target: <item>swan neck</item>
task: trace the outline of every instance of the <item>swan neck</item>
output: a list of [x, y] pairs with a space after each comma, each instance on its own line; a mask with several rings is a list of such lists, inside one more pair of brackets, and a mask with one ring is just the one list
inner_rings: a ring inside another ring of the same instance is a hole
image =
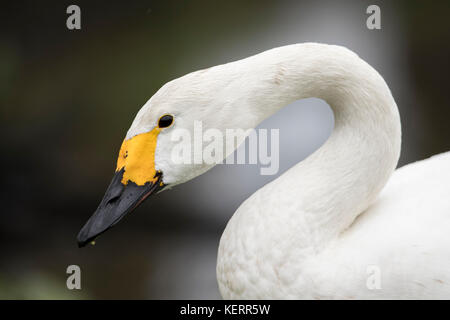
[[301, 224], [308, 220], [310, 237], [315, 244], [322, 244], [335, 237], [348, 228], [359, 214], [370, 206], [386, 183], [397, 164], [400, 152], [401, 131], [398, 110], [390, 91], [383, 78], [369, 65], [352, 52], [342, 47], [311, 44], [298, 47], [296, 54], [289, 52], [284, 56], [278, 51], [281, 60], [277, 65], [269, 67], [273, 81], [264, 91], [270, 95], [262, 99], [274, 102], [271, 109], [267, 104], [261, 103], [268, 108], [265, 112], [268, 116], [285, 105], [302, 98], [315, 97], [325, 100], [333, 110], [335, 121], [335, 127], [330, 137], [325, 144], [309, 157], [296, 165], [278, 179], [266, 187], [272, 196], [284, 200], [283, 193], [292, 195], [288, 203], [272, 214], [296, 219]]

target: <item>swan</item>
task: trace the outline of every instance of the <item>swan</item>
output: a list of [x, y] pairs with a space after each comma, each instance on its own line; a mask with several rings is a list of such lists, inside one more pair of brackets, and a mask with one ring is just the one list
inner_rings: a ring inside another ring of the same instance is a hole
[[170, 137], [172, 131], [181, 128], [190, 132], [194, 130], [194, 121], [201, 120], [205, 128], [214, 128], [224, 132], [228, 128], [253, 128], [281, 108], [297, 100], [312, 97], [323, 99], [331, 106], [335, 117], [335, 127], [329, 139], [317, 151], [257, 191], [241, 204], [227, 224], [220, 241], [217, 260], [217, 279], [220, 292], [224, 299], [409, 299], [450, 298], [450, 151], [395, 170], [401, 149], [401, 127], [398, 109], [389, 88], [380, 74], [353, 52], [342, 46], [313, 43], [302, 43], [275, 48], [244, 59], [194, 72], [167, 83], [150, 98], [137, 114], [120, 149], [115, 175], [98, 208], [81, 230], [77, 238], [79, 246], [86, 245], [115, 224], [151, 194], [190, 180], [213, 167], [214, 163], [192, 163], [174, 164], [171, 160], [171, 151], [175, 143]]

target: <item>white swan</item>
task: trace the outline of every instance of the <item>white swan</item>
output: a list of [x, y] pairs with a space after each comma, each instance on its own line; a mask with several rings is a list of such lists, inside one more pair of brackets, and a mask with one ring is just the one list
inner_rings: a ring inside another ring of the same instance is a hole
[[450, 298], [450, 152], [403, 167], [393, 173], [400, 154], [401, 132], [398, 110], [390, 91], [382, 77], [354, 53], [343, 47], [311, 43], [305, 43], [276, 48], [242, 60], [191, 73], [164, 85], [141, 109], [128, 132], [120, 152], [116, 174], [100, 206], [77, 237], [81, 247], [116, 223], [152, 192], [190, 180], [214, 166], [203, 163], [176, 165], [171, 161], [171, 151], [175, 142], [171, 141], [170, 132], [176, 128], [183, 128], [193, 132], [193, 120], [203, 120], [203, 127], [224, 130], [228, 128], [252, 128], [285, 105], [302, 98], [317, 97], [327, 101], [334, 111], [335, 127], [331, 136], [319, 150], [256, 192], [240, 206], [229, 222], [221, 238], [218, 255], [217, 274], [220, 292], [224, 298], [297, 298], [320, 299], [425, 298]]

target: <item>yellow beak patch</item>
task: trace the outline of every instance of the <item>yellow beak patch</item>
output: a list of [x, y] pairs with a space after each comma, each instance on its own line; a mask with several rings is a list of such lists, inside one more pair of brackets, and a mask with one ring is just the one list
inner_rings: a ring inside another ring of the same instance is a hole
[[142, 186], [149, 182], [154, 184], [157, 180], [155, 166], [155, 151], [157, 142], [157, 138], [161, 130], [159, 127], [155, 127], [154, 129], [148, 132], [137, 135], [123, 142], [119, 154], [116, 170], [117, 172], [124, 168], [124, 173], [121, 182], [122, 184], [127, 185], [129, 180], [139, 186]]

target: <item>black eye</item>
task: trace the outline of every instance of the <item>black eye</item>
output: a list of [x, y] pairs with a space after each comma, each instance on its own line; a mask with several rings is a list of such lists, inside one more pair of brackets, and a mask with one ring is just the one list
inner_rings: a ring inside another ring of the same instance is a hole
[[171, 115], [165, 115], [161, 117], [158, 122], [158, 126], [161, 128], [165, 128], [170, 126], [173, 122], [173, 116]]

